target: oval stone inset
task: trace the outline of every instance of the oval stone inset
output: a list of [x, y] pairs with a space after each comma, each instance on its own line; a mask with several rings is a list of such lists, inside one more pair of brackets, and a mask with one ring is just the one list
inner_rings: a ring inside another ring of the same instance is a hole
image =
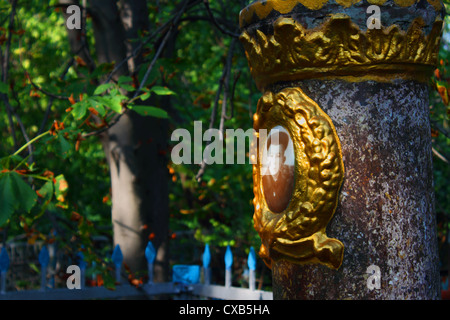
[[294, 185], [294, 171], [295, 159], [293, 143], [288, 131], [283, 126], [276, 126], [270, 131], [263, 150], [261, 171], [262, 181], [262, 186], [265, 200], [269, 209], [275, 213], [280, 213], [286, 209], [292, 197]]

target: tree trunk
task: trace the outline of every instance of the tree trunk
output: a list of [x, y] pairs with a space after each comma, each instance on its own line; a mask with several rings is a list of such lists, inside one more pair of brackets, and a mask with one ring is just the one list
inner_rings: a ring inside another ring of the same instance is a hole
[[[163, 151], [167, 149], [168, 129], [168, 124], [167, 120], [141, 116], [133, 112], [128, 112], [111, 128], [103, 139], [106, 154], [109, 159], [112, 193], [112, 218], [114, 237], [114, 243], [121, 246], [125, 262], [133, 272], [146, 270], [147, 263], [144, 254], [150, 233], [154, 233], [153, 243], [158, 250], [155, 266], [154, 281], [165, 281], [167, 276], [168, 208], [168, 184], [167, 161]], [[128, 39], [137, 38], [137, 31], [148, 27], [146, 6], [138, 1], [121, 1], [122, 10], [120, 13], [114, 1], [97, 0], [92, 2], [94, 29], [97, 53], [99, 62], [120, 62], [133, 50], [133, 46], [126, 45]], [[139, 59], [130, 59], [128, 66], [124, 65], [116, 75], [128, 74], [129, 67], [135, 69]]]
[[[351, 83], [336, 80], [328, 81], [311, 80], [298, 83], [309, 97], [324, 107], [328, 115], [332, 118], [340, 137], [347, 175], [341, 190], [340, 203], [334, 218], [328, 225], [329, 236], [340, 240], [345, 245], [344, 260], [340, 270], [335, 270], [319, 265], [298, 265], [278, 261], [273, 265], [274, 297], [282, 299], [439, 299], [439, 262], [437, 252], [437, 240], [434, 204], [430, 126], [428, 119], [429, 110], [427, 85], [409, 81], [396, 84], [364, 83]], [[378, 287], [370, 271], [371, 265], [379, 268]]]
[[[125, 262], [133, 272], [147, 270], [147, 264], [144, 253], [150, 234], [154, 234], [153, 243], [158, 252], [155, 264], [154, 281], [165, 281], [168, 276], [168, 262], [167, 249], [169, 228], [168, 213], [168, 183], [167, 160], [165, 154], [168, 138], [168, 121], [151, 117], [143, 117], [129, 110], [119, 121], [100, 137], [110, 169], [112, 197], [112, 217], [114, 244], [120, 244]], [[123, 0], [117, 3], [111, 0], [91, 0], [89, 10], [93, 23], [97, 60], [98, 64], [115, 62], [117, 64], [124, 60], [139, 43], [127, 41], [138, 37], [138, 30], [148, 29], [148, 13], [145, 1]], [[124, 64], [114, 75], [112, 79], [117, 80], [120, 75], [133, 75], [143, 61], [140, 55]], [[77, 39], [76, 32], [69, 31], [70, 39]]]

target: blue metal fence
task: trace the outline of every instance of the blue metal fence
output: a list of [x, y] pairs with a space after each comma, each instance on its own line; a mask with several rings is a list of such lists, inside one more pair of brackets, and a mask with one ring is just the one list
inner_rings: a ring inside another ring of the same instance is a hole
[[[85, 272], [87, 264], [84, 260], [83, 254], [79, 252], [77, 265], [80, 271], [80, 288], [71, 289], [67, 288], [55, 289], [49, 288], [47, 284], [47, 274], [50, 258], [48, 248], [44, 245], [39, 254], [39, 261], [41, 269], [41, 285], [40, 290], [6, 291], [6, 277], [11, 265], [7, 251], [4, 246], [0, 253], [0, 300], [38, 300], [115, 299], [125, 297], [146, 297], [167, 294], [171, 295], [184, 294], [183, 297], [196, 298], [205, 298], [243, 300], [272, 300], [273, 296], [271, 291], [256, 290], [255, 275], [257, 260], [254, 249], [250, 248], [247, 263], [249, 274], [249, 288], [232, 287], [232, 276], [233, 254], [230, 247], [227, 247], [224, 259], [225, 265], [225, 274], [224, 285], [211, 284], [211, 270], [210, 266], [211, 258], [210, 246], [206, 244], [202, 257], [202, 266], [196, 265], [175, 265], [172, 269], [172, 282], [158, 283], [153, 281], [153, 268], [157, 252], [150, 241], [145, 250], [145, 255], [148, 265], [148, 282], [138, 286], [134, 286], [127, 283], [122, 283], [121, 272], [123, 261], [123, 256], [120, 246], [116, 245], [111, 258], [115, 268], [115, 274], [116, 286], [115, 290], [109, 290], [104, 287], [85, 287]], [[203, 281], [200, 280], [203, 273]]]

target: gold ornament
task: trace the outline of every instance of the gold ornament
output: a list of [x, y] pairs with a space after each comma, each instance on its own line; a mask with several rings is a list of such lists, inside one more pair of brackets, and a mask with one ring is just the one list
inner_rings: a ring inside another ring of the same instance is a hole
[[[364, 81], [368, 80], [387, 81], [394, 79], [404, 79], [426, 81], [437, 64], [440, 39], [443, 25], [443, 21], [439, 18], [434, 22], [430, 33], [426, 36], [423, 30], [425, 23], [421, 17], [413, 20], [408, 30], [402, 30], [396, 25], [363, 31], [345, 14], [333, 14], [320, 27], [313, 29], [306, 29], [298, 22], [292, 18], [280, 17], [273, 23], [273, 34], [266, 34], [259, 30], [252, 32], [244, 31], [240, 38], [244, 46], [252, 75], [259, 89], [263, 90], [269, 85], [276, 82], [317, 78], [328, 79], [343, 78], [349, 81]], [[296, 1], [285, 1], [291, 3]]]
[[[328, 2], [328, 0], [266, 0], [262, 1], [258, 1], [249, 5], [240, 12], [240, 23], [241, 27], [250, 22], [255, 14], [257, 15], [259, 19], [264, 19], [274, 10], [282, 14], [290, 13], [298, 4], [302, 4], [307, 8], [311, 10], [318, 10], [324, 7]], [[336, 3], [346, 8], [353, 6], [353, 5], [361, 2], [361, 0], [336, 0]], [[419, 1], [415, 0], [394, 0], [395, 4], [401, 7], [408, 7]], [[427, 0], [429, 4], [433, 6], [436, 11], [440, 11], [442, 8], [442, 4], [440, 0]], [[378, 5], [380, 6], [385, 4], [387, 0], [367, 0], [368, 3], [372, 5]]]
[[270, 268], [273, 260], [283, 259], [296, 263], [320, 263], [335, 269], [339, 268], [342, 262], [344, 246], [339, 240], [326, 237], [326, 228], [336, 209], [338, 202], [339, 191], [344, 177], [344, 167], [339, 139], [331, 120], [325, 112], [299, 88], [286, 88], [277, 93], [266, 92], [258, 103], [257, 111], [254, 117], [254, 129], [258, 133], [263, 129], [271, 130], [276, 127], [281, 126], [288, 132], [293, 144], [295, 162], [294, 171], [294, 181], [290, 201], [284, 210], [275, 213], [271, 210], [265, 198], [262, 170], [263, 148], [267, 141], [267, 137], [257, 134], [259, 150], [257, 164], [253, 165], [254, 193], [254, 227], [261, 237], [262, 243], [259, 254]]

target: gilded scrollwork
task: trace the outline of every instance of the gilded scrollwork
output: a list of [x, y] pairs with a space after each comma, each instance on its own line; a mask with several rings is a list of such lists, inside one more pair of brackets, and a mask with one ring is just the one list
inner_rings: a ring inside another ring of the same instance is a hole
[[[274, 10], [283, 14], [291, 12], [297, 5], [301, 4], [310, 10], [318, 10], [324, 7], [330, 0], [292, 0], [288, 1], [284, 0], [264, 0], [262, 1], [257, 1], [242, 10], [240, 14], [240, 21], [241, 27], [252, 19], [253, 15], [257, 15], [259, 19], [264, 19]], [[363, 0], [336, 0], [336, 3], [346, 8], [359, 3]], [[395, 5], [402, 7], [406, 7], [414, 5], [417, 1], [415, 0], [394, 0]], [[442, 8], [442, 4], [440, 0], [427, 0], [429, 4], [433, 6], [436, 11], [440, 11]], [[388, 0], [366, 0], [370, 4], [383, 6]]]
[[272, 83], [280, 81], [298, 80], [312, 78], [329, 78], [344, 77], [348, 80], [355, 81], [373, 80], [382, 81], [389, 81], [394, 78], [421, 80], [426, 81], [429, 74], [437, 64], [439, 44], [443, 25], [443, 21], [437, 17], [429, 34], [425, 35], [423, 29], [425, 22], [420, 16], [412, 21], [408, 30], [402, 30], [396, 25], [375, 29], [361, 30], [346, 14], [334, 14], [323, 23], [320, 27], [312, 29], [306, 29], [293, 18], [281, 17], [274, 22], [272, 34], [266, 34], [260, 30], [243, 32], [240, 38], [243, 44], [247, 57], [252, 75], [258, 87], [262, 90]]
[[260, 149], [258, 156], [258, 162], [253, 167], [254, 189], [255, 199], [254, 226], [261, 238], [262, 242], [259, 254], [270, 268], [273, 260], [283, 259], [298, 263], [320, 263], [332, 268], [338, 269], [342, 262], [344, 246], [339, 240], [326, 237], [326, 228], [336, 209], [338, 202], [339, 191], [344, 177], [344, 167], [339, 139], [331, 120], [325, 112], [299, 88], [286, 88], [277, 93], [266, 92], [259, 101], [256, 113], [254, 117], [254, 128], [257, 133], [262, 129], [270, 130], [277, 126], [282, 126], [289, 134], [293, 143], [295, 161], [294, 174], [294, 187], [290, 202], [282, 212], [272, 212], [266, 202], [264, 194], [261, 171], [262, 167], [261, 161], [262, 155], [261, 146], [265, 143], [263, 135], [259, 135], [258, 142]]

